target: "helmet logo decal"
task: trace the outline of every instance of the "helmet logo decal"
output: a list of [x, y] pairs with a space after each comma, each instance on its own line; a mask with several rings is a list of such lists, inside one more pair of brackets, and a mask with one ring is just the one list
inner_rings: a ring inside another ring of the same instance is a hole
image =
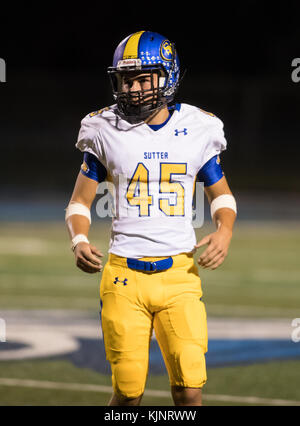
[[168, 61], [172, 61], [172, 55], [173, 55], [171, 43], [167, 40], [166, 40], [162, 42], [160, 50], [160, 54], [163, 59], [163, 60]]

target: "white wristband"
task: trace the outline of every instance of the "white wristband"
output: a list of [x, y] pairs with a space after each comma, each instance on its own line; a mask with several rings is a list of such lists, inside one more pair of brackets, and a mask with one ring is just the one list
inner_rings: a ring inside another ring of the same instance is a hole
[[87, 235], [81, 234], [77, 234], [72, 240], [71, 245], [72, 251], [74, 251], [76, 246], [78, 243], [83, 242], [89, 243], [89, 241], [87, 237], [85, 236]]
[[71, 216], [76, 214], [79, 215], [86, 216], [89, 221], [91, 225], [91, 216], [90, 209], [86, 206], [80, 203], [75, 203], [71, 202], [66, 209], [66, 211], [65, 220], [66, 220]]
[[211, 215], [212, 219], [214, 215], [217, 210], [221, 208], [227, 208], [232, 209], [237, 214], [237, 210], [236, 201], [232, 194], [222, 194], [214, 199], [211, 204], [210, 207]]

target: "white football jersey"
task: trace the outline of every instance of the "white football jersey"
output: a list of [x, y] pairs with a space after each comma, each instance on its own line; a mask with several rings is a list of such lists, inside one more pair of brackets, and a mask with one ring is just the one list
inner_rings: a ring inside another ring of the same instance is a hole
[[196, 242], [195, 233], [192, 224], [192, 202], [195, 178], [198, 172], [206, 162], [226, 148], [222, 121], [212, 114], [187, 104], [176, 104], [176, 108], [168, 122], [158, 130], [153, 130], [145, 123], [131, 124], [116, 115], [116, 105], [89, 114], [82, 120], [76, 147], [82, 151], [94, 154], [106, 168], [109, 180], [115, 185], [115, 216], [112, 220], [112, 229], [109, 252], [124, 257], [136, 258], [150, 256], [169, 256], [192, 251]]

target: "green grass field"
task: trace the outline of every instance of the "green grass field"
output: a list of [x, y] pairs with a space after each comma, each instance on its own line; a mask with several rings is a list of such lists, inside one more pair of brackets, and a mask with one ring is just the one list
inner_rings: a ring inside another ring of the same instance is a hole
[[[300, 223], [238, 223], [228, 256], [223, 266], [214, 271], [200, 270], [208, 317], [250, 318], [286, 318], [290, 320], [300, 317], [300, 265], [299, 258], [300, 236]], [[0, 310], [84, 310], [93, 313], [99, 311], [99, 287], [100, 275], [88, 275], [76, 269], [64, 223], [5, 223], [0, 226]], [[25, 387], [23, 380], [34, 380], [38, 382], [72, 383], [111, 386], [110, 377], [98, 373], [92, 370], [75, 367], [71, 362], [63, 360], [41, 359], [40, 360], [0, 361], [0, 405], [107, 405], [110, 393], [83, 390], [57, 389], [48, 389], [35, 386]], [[244, 366], [208, 368], [208, 381], [204, 388], [204, 405], [242, 405], [253, 404], [247, 397], [300, 401], [300, 360], [270, 362]], [[104, 251], [108, 247], [110, 224], [94, 222], [90, 234], [90, 241]], [[148, 376], [147, 390], [169, 390], [168, 378], [164, 376]], [[143, 405], [172, 405], [171, 398], [144, 395]], [[196, 232], [199, 238], [214, 229], [210, 224]], [[13, 385], [1, 384], [1, 378], [18, 379], [20, 383]], [[234, 397], [223, 401], [220, 395]]]

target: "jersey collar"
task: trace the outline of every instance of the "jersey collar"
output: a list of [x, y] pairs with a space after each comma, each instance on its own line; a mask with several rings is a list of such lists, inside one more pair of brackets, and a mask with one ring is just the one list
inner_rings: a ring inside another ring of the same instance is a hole
[[152, 132], [161, 134], [164, 131], [162, 130], [167, 128], [169, 123], [173, 121], [174, 119], [173, 117], [176, 115], [175, 112], [179, 112], [181, 108], [181, 104], [179, 103], [176, 104], [169, 107], [168, 108], [169, 112], [169, 116], [168, 117], [163, 123], [156, 125], [149, 125], [145, 123], [145, 124], [150, 131]]

